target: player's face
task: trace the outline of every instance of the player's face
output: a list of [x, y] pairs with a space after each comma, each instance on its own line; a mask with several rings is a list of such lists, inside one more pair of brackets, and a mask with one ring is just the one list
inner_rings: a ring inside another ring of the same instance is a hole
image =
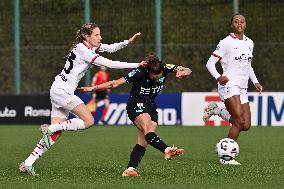
[[102, 38], [101, 36], [99, 27], [95, 27], [97, 28], [94, 28], [91, 34], [91, 35], [86, 37], [86, 41], [93, 47], [98, 47], [101, 42]]
[[234, 33], [244, 33], [245, 27], [246, 29], [246, 21], [244, 16], [240, 15], [235, 15], [237, 16], [234, 16], [231, 26], [233, 30]]
[[159, 74], [149, 73], [149, 76], [151, 80], [158, 81], [162, 76], [163, 72], [162, 72]]

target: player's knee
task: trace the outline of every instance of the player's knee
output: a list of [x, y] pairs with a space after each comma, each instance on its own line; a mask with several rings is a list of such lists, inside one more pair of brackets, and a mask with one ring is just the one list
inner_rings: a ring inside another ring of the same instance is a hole
[[146, 134], [150, 132], [155, 132], [156, 130], [156, 128], [152, 125], [154, 124], [148, 123], [150, 124], [145, 123], [145, 125], [143, 127], [144, 130], [144, 134]]
[[251, 128], [251, 124], [249, 123], [245, 123], [243, 128], [242, 131], [247, 131]]
[[245, 124], [245, 118], [244, 120], [243, 116], [239, 116], [236, 118], [234, 118], [235, 125], [240, 129], [243, 129]]

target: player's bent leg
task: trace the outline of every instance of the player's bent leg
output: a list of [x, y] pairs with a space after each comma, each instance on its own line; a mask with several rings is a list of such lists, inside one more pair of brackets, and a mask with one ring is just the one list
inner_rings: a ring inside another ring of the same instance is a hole
[[94, 119], [92, 115], [85, 104], [80, 104], [77, 106], [73, 109], [72, 108], [72, 112], [76, 114], [81, 120], [83, 120], [85, 128], [88, 128], [94, 125]]
[[[20, 164], [19, 169], [21, 172], [25, 172], [31, 175], [34, 175], [35, 169], [34, 171], [33, 165], [36, 161], [38, 159], [48, 150], [45, 146], [45, 143], [43, 139], [40, 139], [40, 140], [36, 145], [34, 149], [25, 161]], [[48, 142], [51, 144], [54, 144], [60, 136], [61, 134], [61, 132], [56, 132], [52, 134], [51, 137], [52, 142]], [[51, 123], [53, 124], [59, 122], [67, 120], [65, 119], [67, 118], [56, 117], [52, 117], [51, 119]]]
[[148, 114], [141, 114], [135, 118], [135, 123], [139, 129], [145, 133], [145, 139], [147, 142], [149, 144], [163, 153], [164, 153], [165, 158], [166, 160], [170, 160], [172, 157], [181, 155], [184, 153], [184, 149], [175, 147], [170, 147], [163, 142], [163, 141], [155, 132], [157, 124], [156, 122], [152, 121], [150, 115]]

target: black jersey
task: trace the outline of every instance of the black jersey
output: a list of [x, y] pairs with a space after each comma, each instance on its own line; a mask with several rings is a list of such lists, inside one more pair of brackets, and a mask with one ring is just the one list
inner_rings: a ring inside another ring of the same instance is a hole
[[157, 81], [150, 79], [148, 71], [143, 67], [142, 66], [135, 69], [128, 74], [128, 75], [124, 76], [126, 82], [131, 83], [133, 84], [132, 89], [131, 87], [130, 98], [132, 99], [144, 101], [154, 101], [155, 97], [161, 92], [166, 80], [168, 73], [172, 73], [176, 71], [177, 66], [172, 64], [165, 64], [163, 67], [163, 73], [160, 79]]

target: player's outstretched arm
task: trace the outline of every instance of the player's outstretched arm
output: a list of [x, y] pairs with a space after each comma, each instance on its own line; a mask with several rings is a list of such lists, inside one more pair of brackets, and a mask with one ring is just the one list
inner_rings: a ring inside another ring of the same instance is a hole
[[124, 48], [129, 44], [133, 43], [141, 34], [141, 32], [139, 32], [135, 34], [127, 40], [125, 40], [122, 42], [110, 44], [105, 44], [101, 43], [99, 47], [93, 49], [93, 51], [99, 50], [97, 51], [102, 52], [106, 52], [113, 53]]
[[99, 57], [95, 59], [94, 64], [98, 66], [105, 66], [109, 68], [119, 69], [130, 68], [135, 68], [139, 67], [142, 63], [143, 62], [139, 63], [129, 63], [125, 62], [115, 61], [105, 58], [101, 56], [99, 56]]
[[115, 88], [127, 82], [126, 81], [124, 78], [119, 78], [121, 79], [114, 80], [98, 85], [97, 85], [90, 87], [83, 87], [77, 88], [85, 92], [87, 92], [95, 90], [104, 90], [108, 89]]

